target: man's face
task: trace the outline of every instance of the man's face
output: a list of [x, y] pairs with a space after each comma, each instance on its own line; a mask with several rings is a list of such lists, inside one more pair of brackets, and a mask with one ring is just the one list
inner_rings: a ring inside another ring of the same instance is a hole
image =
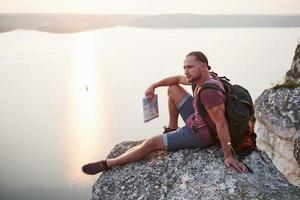
[[188, 81], [189, 82], [193, 82], [201, 78], [203, 71], [205, 67], [204, 63], [195, 59], [195, 56], [187, 56], [184, 62], [184, 70], [186, 77]]

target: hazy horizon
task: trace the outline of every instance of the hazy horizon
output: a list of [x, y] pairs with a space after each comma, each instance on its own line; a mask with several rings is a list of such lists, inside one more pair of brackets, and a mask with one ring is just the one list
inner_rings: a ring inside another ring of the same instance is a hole
[[97, 29], [119, 26], [142, 28], [171, 29], [184, 28], [204, 28], [213, 27], [217, 28], [224, 27], [238, 28], [243, 27], [300, 27], [300, 15], [236, 15], [212, 15], [178, 14], [145, 15], [131, 15], [121, 14], [117, 15], [93, 14], [49, 14], [45, 13], [43, 14], [0, 14], [0, 32], [6, 32], [19, 29], [34, 30], [56, 33], [71, 33], [87, 31]]

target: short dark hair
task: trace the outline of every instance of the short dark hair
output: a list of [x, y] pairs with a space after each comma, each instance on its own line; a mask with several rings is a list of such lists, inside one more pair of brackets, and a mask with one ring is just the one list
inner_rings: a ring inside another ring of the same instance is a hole
[[196, 60], [203, 62], [207, 64], [209, 71], [211, 68], [208, 64], [208, 60], [204, 53], [203, 53], [199, 51], [192, 51], [194, 52], [190, 52], [187, 56], [195, 56]]

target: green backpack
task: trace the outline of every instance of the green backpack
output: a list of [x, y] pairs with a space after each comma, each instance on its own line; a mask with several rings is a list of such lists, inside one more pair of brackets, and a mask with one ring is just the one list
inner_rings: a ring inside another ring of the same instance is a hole
[[[254, 108], [252, 99], [248, 91], [243, 87], [239, 85], [232, 85], [229, 79], [225, 77], [219, 77], [223, 84], [225, 91], [217, 85], [212, 83], [205, 83], [201, 85], [201, 89], [198, 95], [200, 96], [200, 92], [208, 88], [218, 90], [222, 92], [226, 96], [225, 115], [228, 123], [231, 139], [231, 143], [234, 150], [236, 154], [243, 157], [251, 153], [256, 147], [256, 135], [253, 130], [253, 126], [254, 125], [249, 126], [249, 120], [253, 125], [255, 121], [254, 114]], [[200, 101], [196, 101], [202, 116], [207, 112], [203, 105], [202, 105]], [[206, 123], [211, 131], [215, 129], [210, 128], [208, 123]], [[203, 117], [204, 122], [206, 117]]]

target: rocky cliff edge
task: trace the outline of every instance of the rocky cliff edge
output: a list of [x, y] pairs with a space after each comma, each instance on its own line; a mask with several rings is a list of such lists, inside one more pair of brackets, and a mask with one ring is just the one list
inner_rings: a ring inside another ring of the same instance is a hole
[[[234, 170], [228, 170], [225, 165], [222, 150], [220, 149], [212, 153], [205, 150], [193, 149], [195, 150], [182, 150], [175, 152], [159, 152], [151, 154], [145, 159], [138, 162], [116, 167], [101, 174], [99, 178], [93, 187], [91, 200], [110, 200], [129, 199], [150, 200], [176, 199], [180, 200], [185, 199], [189, 200], [200, 199], [212, 199], [216, 200], [220, 199], [284, 199], [289, 200], [300, 199], [300, 188], [290, 184], [283, 175], [279, 172], [265, 153], [257, 151], [254, 152], [243, 160], [254, 173], [241, 174]], [[108, 157], [114, 157], [124, 152], [130, 148], [138, 144], [140, 142], [125, 142], [116, 145]]]

